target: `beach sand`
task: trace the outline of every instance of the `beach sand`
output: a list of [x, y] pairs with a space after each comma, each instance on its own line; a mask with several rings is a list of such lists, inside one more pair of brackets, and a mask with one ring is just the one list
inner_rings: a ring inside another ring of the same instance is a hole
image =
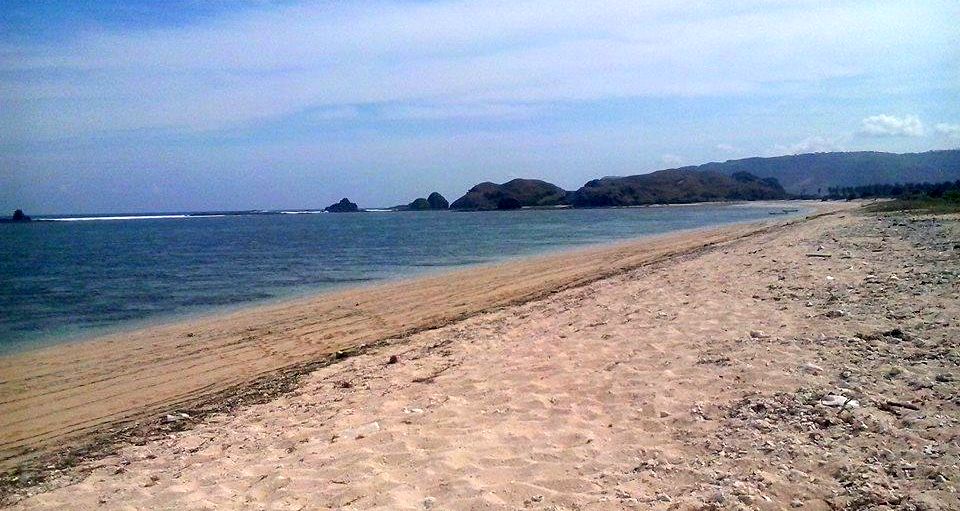
[[[119, 443], [112, 455], [84, 457], [77, 467], [48, 471], [46, 482], [8, 495], [15, 509], [807, 509], [958, 509], [958, 317], [959, 220], [879, 218], [848, 209], [808, 220], [734, 226], [530, 259], [263, 308], [2, 359], [0, 416], [5, 464], [26, 467], [12, 477], [37, 477], [36, 464], [63, 446], [106, 445], [140, 428], [149, 437]], [[215, 405], [240, 392], [248, 404], [218, 413]], [[361, 344], [370, 346], [325, 366], [331, 352]], [[857, 399], [841, 408], [820, 404], [831, 394]], [[278, 371], [291, 377], [272, 377], [252, 388], [266, 396], [258, 402], [249, 383]], [[269, 381], [288, 382], [291, 392], [272, 393]]]

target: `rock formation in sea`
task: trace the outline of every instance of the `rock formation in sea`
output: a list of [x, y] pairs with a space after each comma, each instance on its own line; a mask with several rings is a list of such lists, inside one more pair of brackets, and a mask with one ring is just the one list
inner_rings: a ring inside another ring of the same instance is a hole
[[410, 210], [414, 211], [433, 210], [445, 210], [449, 208], [449, 204], [443, 196], [437, 192], [433, 192], [426, 198], [418, 198], [409, 204], [408, 205], [394, 208], [400, 210]]
[[359, 210], [357, 203], [350, 202], [348, 198], [343, 198], [338, 203], [331, 205], [324, 209], [324, 211], [336, 213], [341, 213], [358, 212]]
[[9, 219], [0, 219], [0, 222], [5, 223], [12, 223], [29, 222], [32, 220], [30, 216], [25, 215], [21, 209], [17, 209]]
[[774, 178], [760, 178], [745, 172], [738, 172], [732, 175], [726, 175], [716, 172], [685, 169], [670, 169], [647, 174], [622, 177], [608, 177], [590, 181], [570, 195], [569, 201], [576, 207], [595, 207], [628, 206], [653, 204], [688, 203], [711, 201], [749, 200], [769, 200], [784, 199], [789, 196]]
[[430, 209], [437, 210], [445, 210], [449, 208], [449, 203], [444, 196], [437, 192], [432, 192], [426, 199], [429, 204]]
[[466, 194], [455, 201], [450, 205], [450, 209], [465, 210], [481, 210], [516, 209], [520, 207], [541, 206], [553, 206], [566, 204], [568, 192], [557, 186], [541, 180], [525, 179], [515, 179], [502, 184], [488, 182], [480, 183], [469, 190]]

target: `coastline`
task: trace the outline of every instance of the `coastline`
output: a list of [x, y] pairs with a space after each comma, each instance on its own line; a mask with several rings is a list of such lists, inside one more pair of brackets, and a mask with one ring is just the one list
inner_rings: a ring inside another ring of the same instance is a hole
[[[661, 258], [634, 246], [635, 266], [606, 266], [604, 276], [501, 307], [493, 307], [447, 325], [345, 351], [299, 373], [281, 371], [199, 408], [181, 407], [142, 423], [142, 436], [121, 427], [101, 437], [100, 449], [73, 450], [73, 468], [54, 458], [30, 460], [2, 478], [0, 500], [18, 510], [73, 509], [611, 509], [953, 509], [957, 507], [957, 388], [955, 350], [960, 329], [955, 277], [960, 218], [954, 216], [886, 215], [858, 211], [851, 209], [800, 220], [699, 232], [699, 245], [681, 237], [660, 237]], [[596, 263], [606, 252], [600, 250], [539, 265], [530, 261], [506, 264], [491, 272], [507, 278], [523, 266], [570, 278], [568, 267]], [[460, 296], [470, 303], [478, 298], [468, 291]], [[397, 295], [381, 288], [380, 300]]]
[[[144, 429], [151, 430], [165, 413], [187, 410], [199, 415], [249, 388], [273, 381], [287, 382], [316, 368], [379, 343], [391, 342], [421, 331], [437, 328], [488, 311], [523, 303], [659, 261], [682, 256], [791, 223], [802, 222], [803, 218], [775, 218], [765, 221], [647, 237], [639, 240], [537, 256], [439, 274], [370, 285], [217, 315], [105, 336], [97, 339], [48, 347], [0, 358], [0, 438], [0, 469], [7, 471], [30, 460], [51, 459], [121, 439]], [[830, 203], [820, 207], [830, 210], [847, 209], [856, 205]]]
[[[282, 304], [341, 290], [378, 285], [454, 271], [498, 264], [530, 257], [561, 253], [565, 251], [600, 247], [638, 240], [658, 233], [642, 233], [627, 237], [613, 238], [608, 240], [584, 242], [575, 240], [558, 241], [556, 246], [539, 248], [514, 255], [502, 255], [498, 257], [484, 257], [480, 260], [446, 265], [407, 267], [395, 273], [343, 282], [293, 286], [268, 290], [269, 297], [252, 299], [217, 305], [201, 305], [177, 311], [161, 311], [151, 316], [130, 318], [119, 322], [92, 327], [80, 327], [64, 326], [57, 330], [39, 332], [32, 337], [23, 336], [6, 343], [0, 343], [0, 357], [66, 344], [70, 344], [130, 333], [143, 329], [216, 317], [253, 308]], [[789, 208], [799, 210], [782, 217], [786, 219], [804, 215], [815, 210], [820, 205], [819, 201], [716, 201], [711, 202], [684, 204], [661, 204], [604, 208], [600, 209], [656, 209], [680, 207], [684, 208], [722, 206], [728, 208]], [[239, 213], [228, 215], [215, 215], [208, 213], [172, 213], [167, 216], [147, 216], [135, 218], [199, 218], [234, 216]], [[744, 220], [725, 220], [707, 228], [763, 221], [757, 218]], [[128, 216], [111, 216], [106, 219], [133, 218]], [[523, 208], [532, 211], [556, 208]], [[671, 232], [680, 233], [687, 229], [679, 229]], [[486, 214], [495, 212], [480, 212]]]
[[0, 411], [0, 468], [7, 469], [32, 458], [78, 444], [120, 428], [143, 426], [140, 422], [173, 410], [191, 408], [217, 400], [258, 379], [279, 372], [300, 373], [335, 356], [335, 352], [438, 327], [485, 311], [527, 301], [661, 259], [732, 239], [785, 222], [776, 219], [752, 224], [736, 224], [713, 229], [651, 237], [594, 248], [578, 249], [435, 275], [370, 285], [195, 319], [34, 350], [1, 358]]

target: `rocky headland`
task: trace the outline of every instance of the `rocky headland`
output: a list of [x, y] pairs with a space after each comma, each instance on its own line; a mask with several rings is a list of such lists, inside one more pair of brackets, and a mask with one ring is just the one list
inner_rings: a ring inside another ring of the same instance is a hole
[[452, 203], [450, 208], [456, 210], [495, 210], [516, 209], [524, 207], [567, 205], [566, 198], [569, 193], [558, 186], [541, 180], [529, 179], [514, 179], [502, 184], [483, 182], [473, 187], [463, 196]]

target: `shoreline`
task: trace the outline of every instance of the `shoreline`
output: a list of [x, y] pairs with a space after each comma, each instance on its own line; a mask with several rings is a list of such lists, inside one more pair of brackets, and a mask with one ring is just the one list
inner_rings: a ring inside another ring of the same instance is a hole
[[[116, 324], [85, 329], [46, 333], [30, 339], [17, 340], [6, 347], [0, 347], [0, 359], [49, 348], [93, 341], [107, 337], [127, 335], [141, 330], [197, 321], [213, 319], [234, 313], [266, 307], [278, 306], [306, 300], [321, 299], [328, 294], [461, 271], [487, 267], [528, 258], [563, 254], [570, 251], [590, 250], [636, 242], [654, 236], [720, 228], [727, 226], [769, 221], [765, 218], [720, 223], [709, 227], [675, 230], [667, 233], [645, 234], [636, 237], [606, 240], [601, 242], [564, 244], [531, 253], [520, 254], [478, 263], [467, 263], [400, 273], [382, 278], [330, 284], [318, 287], [304, 286], [277, 292], [276, 296], [224, 305], [201, 306], [192, 310], [163, 312], [155, 316], [126, 320]], [[793, 219], [815, 213], [824, 203], [817, 201], [719, 201], [684, 204], [656, 204], [602, 209], [626, 209], [713, 206], [774, 208], [779, 207], [796, 206], [800, 210], [778, 218], [771, 218], [770, 221]], [[196, 218], [233, 216], [235, 215], [202, 215]], [[189, 218], [187, 214], [178, 214], [182, 217]]]
[[188, 411], [200, 415], [239, 395], [242, 402], [245, 388], [259, 393], [259, 384], [287, 386], [301, 375], [372, 346], [450, 324], [481, 313], [523, 303], [661, 261], [692, 254], [748, 236], [804, 221], [827, 210], [838, 211], [857, 206], [840, 204], [805, 217], [782, 218], [668, 234], [504, 262], [335, 292], [221, 315], [106, 336], [96, 340], [53, 346], [0, 358], [0, 433], [0, 469], [4, 472], [33, 461], [61, 463], [73, 453], [112, 444], [145, 431], [155, 431], [164, 413]]
[[[958, 470], [956, 379], [960, 305], [956, 296], [960, 217], [886, 214], [849, 210], [766, 228], [705, 247], [666, 255], [632, 267], [607, 267], [610, 275], [508, 306], [492, 308], [436, 328], [346, 351], [302, 372], [277, 372], [197, 413], [185, 407], [143, 423], [141, 432], [120, 428], [87, 451], [72, 451], [75, 466], [37, 459], [0, 478], [0, 501], [19, 511], [57, 509], [598, 509], [956, 509]], [[567, 266], [585, 262], [568, 257]]]

